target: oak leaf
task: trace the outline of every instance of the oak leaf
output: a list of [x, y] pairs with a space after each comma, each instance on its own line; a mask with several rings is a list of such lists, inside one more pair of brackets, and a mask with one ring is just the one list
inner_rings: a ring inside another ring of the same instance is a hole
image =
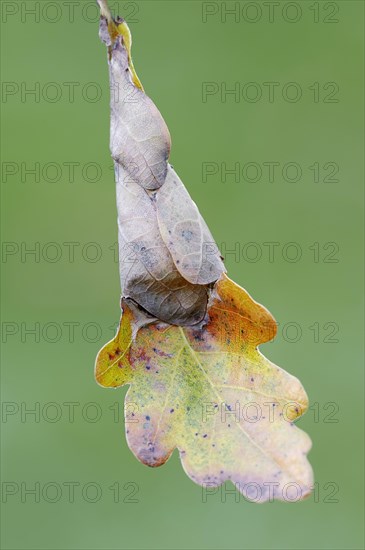
[[225, 275], [226, 271], [218, 248], [196, 205], [168, 160], [171, 146], [170, 134], [161, 114], [145, 92], [133, 65], [131, 54], [132, 37], [123, 18], [112, 19], [106, 0], [98, 0], [101, 11], [99, 35], [107, 47], [111, 97], [111, 119], [110, 148], [114, 162], [117, 190], [119, 265], [122, 293], [122, 315], [118, 335], [100, 351], [96, 363], [96, 380], [105, 387], [130, 386], [126, 398], [126, 411], [133, 410], [133, 422], [126, 422], [128, 444], [138, 459], [149, 467], [164, 464], [176, 447], [179, 452], [184, 469], [195, 482], [213, 490], [228, 479], [250, 500], [261, 502], [273, 499], [293, 500], [290, 494], [294, 489], [296, 499], [303, 498], [311, 491], [312, 471], [306, 457], [311, 445], [309, 437], [295, 426], [294, 420], [304, 413], [308, 405], [306, 394], [299, 381], [266, 359], [258, 350], [259, 345], [272, 339], [276, 332], [276, 323], [268, 311]]
[[145, 93], [132, 63], [131, 52], [132, 39], [128, 26], [122, 18], [113, 19], [104, 0], [99, 0], [101, 15], [99, 36], [108, 47], [108, 61], [110, 81], [110, 106], [111, 110], [110, 143], [111, 154], [114, 161], [117, 189], [118, 229], [120, 275], [123, 298], [131, 298], [148, 313], [166, 322], [179, 325], [191, 325], [202, 321], [206, 312], [209, 295], [208, 285], [213, 284], [225, 270], [219, 250], [196, 205], [191, 198], [177, 174], [168, 161], [171, 143], [169, 132], [163, 118], [151, 99]]
[[304, 497], [309, 494], [313, 482], [311, 468], [305, 456], [311, 445], [309, 437], [292, 422], [304, 413], [308, 405], [306, 393], [298, 380], [269, 361], [258, 350], [256, 346], [271, 339], [276, 333], [276, 323], [267, 310], [257, 303], [241, 288], [223, 275], [216, 285], [205, 324], [200, 327], [178, 327], [156, 321], [135, 330], [135, 314], [125, 301], [118, 335], [100, 351], [96, 364], [96, 379], [103, 387], [117, 387], [130, 384], [125, 401], [127, 416], [126, 428], [128, 444], [137, 458], [147, 466], [159, 466], [165, 463], [176, 447], [179, 451], [183, 467], [192, 480], [206, 487], [215, 487], [229, 479], [249, 499], [262, 502], [273, 498], [287, 500]]

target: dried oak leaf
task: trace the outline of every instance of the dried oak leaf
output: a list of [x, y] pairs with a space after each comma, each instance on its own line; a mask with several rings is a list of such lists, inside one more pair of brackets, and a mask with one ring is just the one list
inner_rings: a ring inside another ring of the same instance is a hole
[[110, 147], [114, 162], [117, 188], [118, 232], [120, 277], [123, 297], [132, 299], [150, 314], [165, 322], [178, 325], [191, 325], [199, 323], [205, 316], [209, 295], [208, 285], [213, 284], [225, 270], [218, 248], [207, 226], [179, 177], [168, 161], [170, 149], [170, 137], [165, 121], [153, 102], [146, 94], [135, 72], [131, 58], [131, 35], [124, 20], [114, 21], [105, 10], [105, 2], [100, 2], [107, 14], [101, 17], [99, 35], [108, 47], [108, 61], [110, 80], [110, 106], [111, 110]]
[[135, 325], [135, 314], [125, 301], [119, 330], [115, 338], [100, 351], [96, 363], [96, 379], [103, 387], [116, 387], [131, 384], [125, 399], [126, 411], [134, 411], [126, 423], [127, 438], [130, 449], [141, 462], [149, 466], [159, 466], [166, 462], [175, 448], [179, 451], [182, 464], [187, 474], [193, 481], [206, 487], [215, 487], [230, 479], [247, 499], [262, 502], [273, 499], [292, 500], [291, 491], [300, 499], [310, 494], [313, 481], [311, 468], [306, 457], [311, 445], [309, 437], [292, 422], [304, 413], [308, 404], [306, 393], [298, 380], [268, 360], [258, 351], [257, 346], [272, 339], [276, 332], [276, 323], [268, 311], [252, 299], [247, 292], [222, 274], [211, 297], [206, 323], [199, 327], [178, 327], [155, 321], [141, 328]]
[[132, 39], [127, 25], [122, 18], [113, 19], [104, 0], [98, 0], [101, 9], [100, 36], [107, 46], [111, 96], [111, 123], [110, 146], [115, 168], [117, 191], [119, 262], [122, 293], [122, 317], [117, 337], [100, 351], [96, 364], [96, 379], [104, 387], [115, 387], [130, 384], [126, 399], [126, 411], [133, 410], [131, 421], [126, 423], [129, 446], [139, 460], [150, 466], [162, 465], [177, 447], [185, 471], [196, 483], [214, 488], [230, 479], [248, 499], [262, 502], [273, 499], [291, 500], [289, 493], [294, 490], [296, 498], [303, 498], [311, 491], [312, 471], [306, 457], [311, 445], [309, 437], [295, 426], [294, 421], [307, 409], [307, 397], [299, 381], [263, 357], [256, 347], [275, 336], [276, 324], [270, 313], [228, 278], [217, 246], [197, 207], [169, 162], [171, 142], [168, 129], [158, 109], [146, 94], [135, 71], [131, 56]]

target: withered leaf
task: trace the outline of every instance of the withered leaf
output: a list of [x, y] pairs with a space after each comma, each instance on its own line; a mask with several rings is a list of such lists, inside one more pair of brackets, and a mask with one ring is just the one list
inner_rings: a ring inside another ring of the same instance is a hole
[[184, 278], [192, 283], [201, 285], [215, 282], [225, 270], [219, 251], [209, 230], [196, 205], [191, 198], [176, 172], [169, 166], [165, 183], [156, 196], [158, 223], [162, 238], [170, 252], [177, 268]]
[[133, 411], [133, 418], [127, 414], [126, 428], [128, 444], [138, 459], [149, 466], [158, 466], [165, 463], [175, 448], [179, 450], [181, 461], [186, 472], [195, 482], [207, 487], [213, 487], [229, 480], [249, 499], [261, 502], [274, 498], [284, 500], [292, 499], [290, 491], [299, 499], [308, 495], [313, 484], [311, 468], [306, 457], [311, 445], [309, 437], [292, 423], [304, 413], [308, 406], [307, 397], [299, 381], [266, 359], [257, 349], [258, 344], [269, 340], [275, 335], [276, 323], [267, 310], [258, 304], [241, 288], [223, 275], [217, 284], [209, 311], [209, 319], [204, 327], [179, 327], [157, 322], [139, 329], [133, 339], [134, 315], [125, 302], [120, 327], [116, 338], [100, 351], [96, 364], [96, 379], [104, 387], [115, 387], [130, 384], [126, 399], [126, 410]]
[[164, 183], [167, 171], [167, 161], [170, 151], [171, 141], [168, 129], [159, 111], [150, 98], [133, 83], [130, 70], [127, 50], [122, 44], [122, 37], [118, 37], [113, 47], [109, 67], [110, 78], [111, 108], [110, 147], [113, 160], [123, 166], [134, 180], [145, 189], [157, 189]]
[[157, 221], [156, 206], [151, 197], [133, 180], [128, 181], [127, 173], [120, 171], [120, 179], [117, 186], [119, 257], [120, 273], [123, 296], [131, 298], [151, 314], [164, 321], [180, 325], [193, 324], [201, 321], [205, 314], [208, 297], [208, 289], [204, 286], [192, 284], [183, 278], [176, 267], [169, 251], [161, 237]]
[[182, 325], [195, 324], [202, 320], [206, 312], [209, 290], [208, 285], [215, 282], [225, 270], [218, 248], [208, 228], [177, 174], [167, 161], [170, 149], [170, 136], [164, 120], [152, 101], [145, 93], [135, 73], [131, 58], [131, 37], [125, 22], [116, 23], [102, 16], [99, 34], [108, 47], [108, 56], [111, 96], [111, 122], [110, 143], [111, 153], [114, 160], [117, 187], [118, 231], [120, 258], [120, 274], [123, 297], [131, 298], [150, 314], [172, 324]]
[[113, 20], [105, 0], [98, 0], [101, 10], [100, 37], [107, 44], [111, 92], [111, 129], [110, 146], [115, 168], [117, 192], [119, 260], [122, 295], [122, 318], [117, 336], [100, 351], [96, 363], [96, 380], [106, 388], [130, 384], [125, 407], [132, 406], [134, 421], [126, 423], [128, 445], [140, 461], [150, 466], [164, 464], [176, 447], [179, 451], [184, 470], [196, 483], [213, 488], [230, 479], [249, 500], [262, 502], [273, 499], [290, 500], [288, 492], [295, 490], [297, 499], [304, 498], [312, 490], [312, 471], [306, 457], [311, 445], [309, 437], [295, 426], [294, 420], [304, 413], [308, 405], [306, 394], [299, 381], [266, 359], [258, 350], [258, 345], [272, 339], [276, 331], [276, 324], [270, 313], [227, 277], [219, 251], [208, 228], [183, 184], [168, 161], [171, 143], [167, 126], [155, 105], [146, 94], [134, 68], [131, 56], [131, 36], [126, 22], [120, 18]]

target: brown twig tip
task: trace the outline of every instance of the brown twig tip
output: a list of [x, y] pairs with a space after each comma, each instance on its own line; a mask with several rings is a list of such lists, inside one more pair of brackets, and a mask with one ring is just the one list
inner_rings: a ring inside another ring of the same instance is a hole
[[109, 23], [112, 19], [111, 13], [109, 7], [107, 3], [107, 0], [96, 0], [98, 5], [99, 5], [101, 17], [102, 16], [106, 18]]

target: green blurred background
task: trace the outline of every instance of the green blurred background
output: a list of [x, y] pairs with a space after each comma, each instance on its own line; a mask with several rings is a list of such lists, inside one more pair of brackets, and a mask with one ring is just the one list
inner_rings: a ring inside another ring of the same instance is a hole
[[[269, 308], [279, 323], [278, 338], [260, 348], [269, 358], [302, 380], [313, 406], [299, 424], [314, 440], [310, 458], [317, 482], [315, 495], [304, 502], [256, 505], [222, 491], [203, 499], [202, 490], [185, 476], [176, 453], [163, 468], [149, 469], [137, 462], [125, 443], [122, 414], [124, 391], [98, 388], [93, 377], [93, 362], [100, 347], [112, 337], [119, 317], [119, 276], [114, 254], [117, 235], [114, 181], [108, 149], [108, 78], [105, 49], [100, 41], [93, 2], [2, 2], [2, 231], [3, 237], [2, 276], [2, 417], [3, 549], [294, 548], [363, 548], [363, 352], [362, 236], [363, 196], [363, 2], [280, 2], [273, 14], [265, 2], [148, 1], [109, 3], [129, 20], [134, 40], [133, 56], [138, 75], [165, 118], [173, 138], [172, 161], [225, 253], [229, 275]], [[239, 163], [240, 175], [222, 177], [225, 162], [228, 169]], [[226, 88], [238, 86], [240, 97], [222, 94]], [[268, 178], [268, 162], [277, 163], [271, 183]], [[202, 92], [208, 81], [212, 94], [203, 99]], [[203, 178], [204, 162], [215, 173]], [[273, 257], [269, 255], [269, 242], [276, 243]], [[74, 498], [69, 498], [70, 482], [74, 482]], [[270, 81], [276, 94], [269, 98]], [[25, 492], [35, 486], [38, 495]], [[68, 411], [74, 406], [73, 422]]]

